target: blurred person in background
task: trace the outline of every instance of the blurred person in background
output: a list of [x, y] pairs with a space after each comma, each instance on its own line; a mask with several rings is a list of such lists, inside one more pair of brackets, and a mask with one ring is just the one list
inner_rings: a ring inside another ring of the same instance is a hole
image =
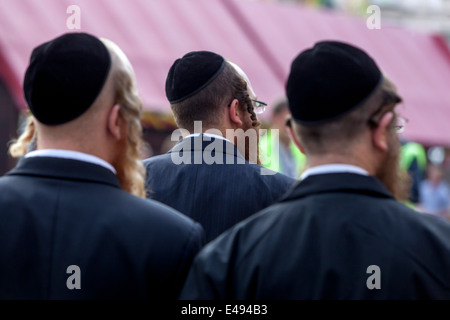
[[145, 198], [144, 182], [145, 170], [141, 161], [142, 129], [140, 119], [142, 107], [132, 66], [122, 50], [113, 42], [84, 33], [68, 33], [40, 45], [33, 50], [24, 80], [24, 95], [31, 112], [25, 131], [10, 147], [11, 155], [21, 158], [16, 167], [0, 179], [0, 299], [63, 299], [173, 299], [177, 297], [193, 258], [203, 244], [204, 234], [200, 225], [171, 208]]
[[[272, 112], [267, 131], [260, 139], [259, 145], [260, 155], [262, 165], [270, 169], [284, 174], [293, 178], [298, 179], [304, 167], [306, 159], [304, 155], [294, 143], [290, 137], [286, 124], [286, 119], [291, 115], [288, 106], [287, 99], [283, 98], [280, 99], [273, 105]], [[278, 140], [271, 134], [274, 130], [278, 130]]]
[[408, 177], [399, 165], [400, 144], [397, 133], [403, 129], [404, 122], [396, 107], [402, 100], [393, 84], [381, 71], [373, 59], [364, 51], [350, 44], [336, 41], [322, 41], [301, 52], [292, 62], [286, 88], [292, 119], [288, 121], [291, 134], [296, 144], [307, 156], [307, 164], [299, 182], [277, 203], [259, 212], [232, 228], [204, 247], [195, 259], [179, 299], [272, 300], [367, 300], [450, 299], [450, 222], [433, 216], [421, 214], [399, 202], [408, 197], [405, 181]]
[[[166, 80], [166, 95], [170, 103], [174, 118], [180, 130], [174, 131], [173, 138], [177, 143], [168, 153], [143, 160], [147, 171], [146, 185], [149, 198], [159, 201], [176, 209], [197, 221], [204, 227], [207, 243], [227, 229], [256, 212], [278, 200], [293, 184], [295, 180], [287, 176], [268, 169], [259, 165], [258, 152], [259, 122], [257, 114], [264, 110], [264, 103], [259, 101], [246, 74], [239, 66], [216, 53], [208, 51], [191, 51], [175, 61], [169, 71]], [[230, 137], [230, 132], [237, 135]]]
[[445, 181], [444, 169], [438, 165], [429, 165], [426, 179], [420, 183], [419, 190], [419, 203], [418, 208], [425, 213], [427, 213], [443, 217], [450, 220], [450, 185]]
[[402, 168], [408, 173], [411, 178], [411, 187], [410, 194], [409, 198], [407, 202], [411, 207], [416, 208], [419, 202], [419, 187], [422, 181], [425, 179], [427, 166], [427, 156], [425, 148], [420, 144], [416, 142], [410, 141], [406, 141], [402, 143], [400, 160]]

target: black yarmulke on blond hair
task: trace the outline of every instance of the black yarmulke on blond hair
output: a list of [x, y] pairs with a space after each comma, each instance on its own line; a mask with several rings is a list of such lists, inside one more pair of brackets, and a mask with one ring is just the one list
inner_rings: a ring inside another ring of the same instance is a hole
[[299, 123], [305, 125], [319, 124], [336, 119], [361, 106], [380, 84], [383, 77], [381, 72], [374, 60], [364, 51], [352, 45], [336, 41], [323, 41], [315, 44], [314, 47], [301, 52], [292, 63], [286, 86], [286, 92], [292, 117]]
[[67, 33], [40, 45], [33, 50], [28, 67], [25, 74], [23, 89], [26, 100], [31, 112], [38, 121], [47, 125], [60, 125], [75, 119], [85, 112], [93, 103], [101, 91], [108, 76], [111, 64], [111, 58], [108, 50], [98, 38], [85, 33]]
[[223, 69], [225, 65], [225, 60], [221, 55], [208, 51], [193, 51], [186, 54], [181, 58], [175, 60], [169, 71], [166, 79], [165, 88], [166, 96], [170, 103], [173, 104], [178, 103], [194, 95], [203, 89], [217, 77]]

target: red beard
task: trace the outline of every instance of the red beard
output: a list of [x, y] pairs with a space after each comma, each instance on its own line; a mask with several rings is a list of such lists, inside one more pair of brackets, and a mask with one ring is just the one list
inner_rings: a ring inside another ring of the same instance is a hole
[[389, 143], [389, 151], [386, 158], [384, 162], [380, 167], [379, 173], [377, 172], [376, 176], [398, 201], [404, 202], [408, 200], [410, 195], [411, 178], [406, 171], [401, 168], [400, 163], [400, 144], [397, 137], [392, 137]]

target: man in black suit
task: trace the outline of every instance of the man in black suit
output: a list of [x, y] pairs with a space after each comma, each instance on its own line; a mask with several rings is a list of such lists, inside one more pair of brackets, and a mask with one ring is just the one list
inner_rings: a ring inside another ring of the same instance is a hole
[[264, 110], [265, 104], [258, 100], [246, 75], [240, 67], [215, 53], [207, 51], [193, 51], [176, 60], [169, 71], [166, 81], [166, 93], [179, 129], [172, 134], [174, 140], [182, 138], [168, 153], [146, 159], [148, 197], [165, 203], [201, 223], [205, 231], [206, 241], [211, 240], [230, 227], [254, 213], [277, 201], [296, 180], [268, 169], [259, 165], [257, 146], [259, 136], [258, 129], [260, 124], [256, 115]]
[[[24, 94], [32, 114], [26, 131], [11, 147], [12, 154], [22, 157], [16, 167], [0, 179], [0, 299], [176, 299], [193, 258], [204, 243], [204, 235], [201, 226], [173, 209], [154, 201], [145, 199], [144, 182], [145, 171], [139, 158], [139, 148], [141, 144], [140, 101], [131, 64], [118, 46], [106, 39], [101, 39], [85, 33], [67, 33], [39, 46], [33, 52], [24, 78]], [[36, 150], [25, 153], [30, 142], [35, 143]]]
[[450, 223], [441, 218], [422, 214], [402, 204], [406, 197], [403, 171], [399, 169], [400, 144], [397, 135], [405, 126], [396, 106], [402, 101], [394, 85], [380, 70], [373, 59], [360, 49], [344, 42], [324, 41], [300, 53], [292, 63], [286, 87], [292, 118], [288, 123], [295, 142], [307, 156], [307, 167], [296, 186], [278, 203], [256, 214], [225, 233], [202, 249], [195, 259], [180, 297], [184, 299], [297, 299], [302, 300], [331, 299], [450, 299]]

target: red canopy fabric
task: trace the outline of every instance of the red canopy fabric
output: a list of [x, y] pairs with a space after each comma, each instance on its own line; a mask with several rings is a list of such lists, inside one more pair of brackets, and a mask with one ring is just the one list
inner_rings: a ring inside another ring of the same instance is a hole
[[381, 22], [381, 29], [368, 30], [365, 20], [331, 11], [308, 10], [295, 4], [278, 5], [274, 3], [257, 3], [246, 1], [228, 0], [224, 1], [232, 12], [237, 12], [245, 23], [246, 34], [256, 34], [258, 46], [267, 51], [274, 63], [272, 65], [276, 74], [287, 75], [292, 59], [302, 50], [312, 46], [317, 41], [331, 39], [345, 41], [361, 47], [374, 57], [380, 67], [395, 83], [404, 102], [400, 108], [401, 112], [409, 121], [403, 139], [412, 140], [428, 145], [439, 145], [450, 146], [450, 89], [450, 53], [445, 41], [441, 36], [414, 32]]
[[[447, 46], [441, 37], [406, 30], [387, 25], [382, 21], [381, 30], [369, 30], [363, 19], [333, 12], [313, 10], [294, 3], [280, 3], [237, 0], [83, 0], [0, 0], [0, 76], [13, 94], [20, 109], [27, 109], [22, 92], [23, 77], [32, 49], [41, 43], [67, 32], [80, 31], [111, 39], [120, 46], [129, 58], [135, 69], [140, 93], [147, 111], [170, 113], [164, 90], [165, 77], [173, 61], [191, 50], [210, 50], [221, 54], [241, 66], [247, 73], [260, 100], [271, 102], [284, 94], [284, 85], [291, 61], [302, 50], [313, 45], [317, 41], [327, 39], [342, 40], [359, 46], [368, 51], [377, 61], [379, 65], [396, 84], [403, 99], [402, 114], [410, 120], [403, 138], [431, 145], [450, 146], [450, 126], [446, 125], [450, 117], [450, 90], [446, 89], [450, 82], [450, 56]], [[66, 20], [71, 14], [66, 12], [69, 5], [78, 5], [81, 10], [81, 30], [68, 30]], [[270, 113], [270, 108], [261, 117], [266, 120]]]

